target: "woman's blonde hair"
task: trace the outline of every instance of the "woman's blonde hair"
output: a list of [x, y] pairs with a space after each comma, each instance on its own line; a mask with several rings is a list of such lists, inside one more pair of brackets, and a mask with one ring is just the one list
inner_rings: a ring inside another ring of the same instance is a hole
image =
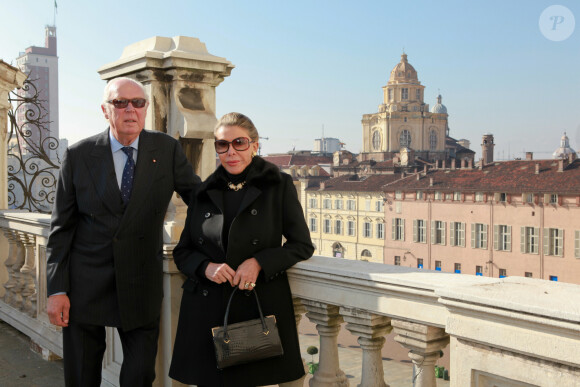
[[219, 128], [223, 126], [236, 126], [240, 127], [244, 129], [248, 132], [248, 135], [252, 141], [259, 141], [259, 135], [257, 130], [250, 118], [240, 113], [234, 112], [230, 112], [221, 117], [216, 125], [214, 129], [214, 136]]

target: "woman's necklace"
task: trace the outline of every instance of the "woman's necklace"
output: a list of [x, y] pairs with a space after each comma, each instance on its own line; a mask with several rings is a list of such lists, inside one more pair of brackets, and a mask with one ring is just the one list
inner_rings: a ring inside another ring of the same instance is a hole
[[231, 183], [233, 182], [228, 182], [227, 186], [228, 186], [229, 189], [234, 191], [238, 191], [242, 189], [246, 183], [246, 181], [243, 181], [243, 182], [236, 184]]

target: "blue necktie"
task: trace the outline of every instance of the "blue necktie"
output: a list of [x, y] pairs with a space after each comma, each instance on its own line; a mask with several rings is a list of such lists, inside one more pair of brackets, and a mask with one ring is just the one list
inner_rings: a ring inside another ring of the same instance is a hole
[[123, 171], [121, 183], [121, 196], [124, 204], [126, 205], [129, 200], [131, 195], [134, 175], [135, 167], [135, 163], [133, 159], [133, 147], [123, 147], [122, 150], [127, 156], [127, 160]]

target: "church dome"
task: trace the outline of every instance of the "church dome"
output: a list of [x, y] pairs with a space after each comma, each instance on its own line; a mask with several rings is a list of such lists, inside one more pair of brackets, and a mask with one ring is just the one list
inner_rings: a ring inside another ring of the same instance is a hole
[[389, 82], [407, 82], [418, 83], [418, 77], [417, 72], [411, 64], [407, 61], [407, 56], [404, 52], [401, 56], [401, 61], [395, 66], [391, 72]]
[[569, 142], [569, 140], [565, 132], [561, 139], [560, 147], [553, 153], [553, 158], [556, 159], [564, 158], [568, 158], [568, 155], [577, 153], [576, 152], [576, 151], [570, 147]]
[[447, 110], [446, 106], [441, 103], [442, 101], [442, 96], [440, 95], [438, 95], [437, 100], [437, 104], [434, 105], [431, 110], [431, 113], [442, 114], [447, 114]]

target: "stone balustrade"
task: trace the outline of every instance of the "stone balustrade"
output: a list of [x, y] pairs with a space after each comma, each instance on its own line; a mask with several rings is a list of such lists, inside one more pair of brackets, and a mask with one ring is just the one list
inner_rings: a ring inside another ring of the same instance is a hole
[[[516, 277], [499, 279], [461, 275], [334, 258], [313, 257], [288, 271], [294, 298], [297, 324], [304, 317], [315, 323], [320, 337], [319, 369], [310, 380], [310, 387], [331, 386], [349, 386], [349, 381], [341, 370], [337, 341], [338, 333], [342, 325], [357, 338], [361, 348], [362, 364], [360, 386], [389, 386], [389, 377], [382, 370], [381, 351], [387, 335], [395, 334], [395, 342], [407, 349], [415, 370], [415, 387], [435, 386], [434, 364], [442, 348], [450, 348], [450, 386], [580, 386], [580, 286]], [[26, 334], [43, 349], [46, 356], [62, 354], [60, 332], [48, 323], [46, 315], [46, 260], [45, 247], [49, 224], [49, 216], [15, 211], [0, 211], [0, 226], [3, 235], [0, 252], [0, 318]], [[166, 368], [169, 363], [178, 305], [178, 288], [168, 290], [162, 313], [162, 324], [156, 386], [179, 385], [166, 377]], [[110, 385], [116, 385], [119, 359], [114, 337], [108, 336], [113, 352], [106, 355], [103, 376]], [[167, 245], [165, 276], [179, 276], [171, 259], [171, 245]], [[304, 385], [303, 381], [283, 385], [294, 387]], [[175, 281], [166, 281], [167, 286], [175, 286]]]

